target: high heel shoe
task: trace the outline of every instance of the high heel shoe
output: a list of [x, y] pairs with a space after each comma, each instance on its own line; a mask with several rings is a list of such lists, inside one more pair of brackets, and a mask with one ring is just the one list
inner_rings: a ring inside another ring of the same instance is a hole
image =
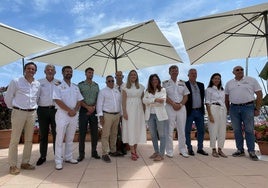
[[137, 159], [137, 157], [135, 153], [131, 152], [131, 159], [134, 161], [138, 160]]

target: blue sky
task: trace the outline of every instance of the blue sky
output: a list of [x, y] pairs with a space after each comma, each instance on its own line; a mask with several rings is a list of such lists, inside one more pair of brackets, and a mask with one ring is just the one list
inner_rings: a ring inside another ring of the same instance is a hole
[[[232, 68], [237, 65], [245, 66], [246, 59], [225, 62], [211, 63], [195, 65], [190, 65], [188, 57], [185, 50], [177, 22], [223, 12], [255, 5], [268, 2], [265, 0], [183, 0], [98, 0], [94, 1], [88, 0], [33, 0], [29, 1], [23, 0], [0, 0], [0, 22], [10, 26], [32, 34], [61, 45], [66, 45], [73, 42], [98, 35], [98, 34], [127, 26], [154, 19], [161, 30], [170, 43], [174, 46], [184, 63], [178, 64], [180, 71], [179, 78], [183, 80], [188, 80], [187, 73], [190, 68], [196, 68], [198, 71], [198, 80], [205, 83], [207, 85], [211, 75], [216, 72], [221, 72], [223, 84], [233, 77]], [[0, 67], [0, 86], [6, 86], [13, 78], [22, 76], [21, 60]], [[168, 69], [169, 65], [153, 67], [138, 70], [140, 81], [146, 86], [149, 75], [157, 72], [162, 80], [169, 79]], [[261, 82], [256, 71], [261, 71], [267, 61], [267, 57], [261, 58], [253, 58], [249, 60], [248, 75], [256, 78]], [[85, 79], [84, 71], [74, 71], [72, 82], [77, 83]], [[38, 79], [44, 77], [44, 63], [38, 63], [38, 71], [35, 77]], [[95, 75], [94, 80], [99, 83], [100, 87], [105, 87], [104, 78]], [[56, 78], [62, 80], [61, 67], [57, 67], [57, 71]], [[123, 73], [127, 75], [128, 71]]]

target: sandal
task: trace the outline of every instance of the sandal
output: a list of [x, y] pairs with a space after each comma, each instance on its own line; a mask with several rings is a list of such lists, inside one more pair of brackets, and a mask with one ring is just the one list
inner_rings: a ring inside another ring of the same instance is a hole
[[137, 158], [136, 154], [131, 152], [131, 158], [134, 162], [135, 160], [136, 162]]
[[138, 159], [139, 157], [139, 155], [137, 153], [136, 148], [134, 151], [136, 152], [134, 153]]

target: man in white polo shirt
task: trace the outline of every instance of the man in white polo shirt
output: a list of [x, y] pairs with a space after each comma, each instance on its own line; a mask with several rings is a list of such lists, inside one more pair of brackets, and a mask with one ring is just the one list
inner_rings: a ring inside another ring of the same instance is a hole
[[[255, 147], [254, 124], [254, 116], [258, 116], [260, 113], [262, 98], [262, 90], [259, 84], [255, 78], [244, 76], [244, 70], [241, 66], [237, 66], [233, 68], [233, 73], [235, 76], [235, 78], [227, 82], [225, 89], [225, 102], [227, 109], [227, 113], [229, 113], [231, 118], [232, 126], [234, 130], [235, 137], [237, 150], [237, 151], [231, 155], [235, 157], [245, 156], [244, 147], [244, 141], [243, 132], [245, 133], [245, 137], [249, 155], [252, 160], [257, 161], [258, 159], [255, 153]], [[256, 103], [255, 100], [254, 94], [256, 94]]]

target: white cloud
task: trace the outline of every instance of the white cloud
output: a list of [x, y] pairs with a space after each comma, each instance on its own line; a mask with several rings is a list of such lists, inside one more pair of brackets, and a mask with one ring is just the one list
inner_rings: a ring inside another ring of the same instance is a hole
[[83, 2], [79, 1], [75, 1], [75, 3], [72, 9], [71, 8], [71, 13], [74, 14], [82, 14], [82, 13], [90, 11], [90, 10], [94, 5], [95, 4], [91, 1], [87, 1]]

